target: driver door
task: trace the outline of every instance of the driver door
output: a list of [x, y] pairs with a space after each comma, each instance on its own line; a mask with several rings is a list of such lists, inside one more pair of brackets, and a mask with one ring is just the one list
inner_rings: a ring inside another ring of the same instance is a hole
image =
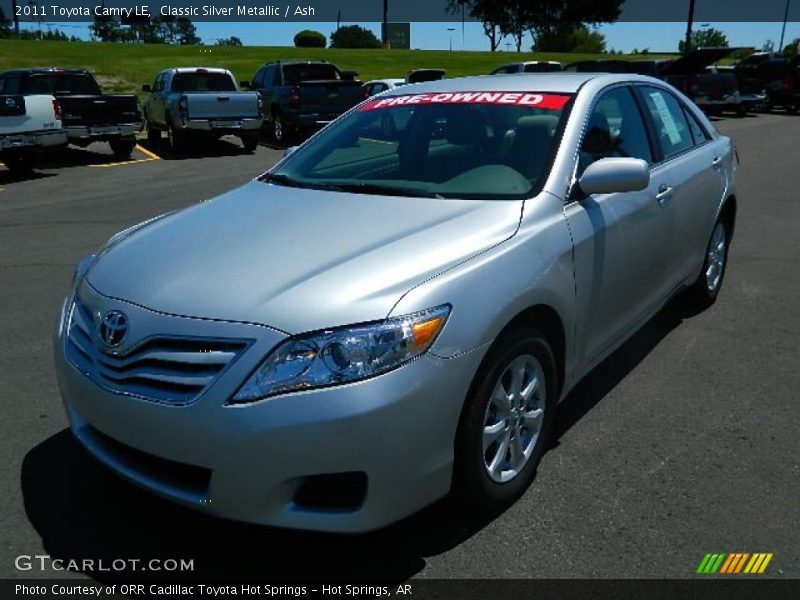
[[[659, 306], [669, 292], [665, 270], [669, 264], [670, 243], [673, 221], [668, 206], [660, 202], [657, 183], [652, 180], [648, 188], [634, 192], [585, 196], [573, 189], [573, 199], [564, 208], [573, 237], [577, 308], [578, 362], [588, 370], [612, 350], [621, 339]], [[578, 177], [590, 163], [608, 157], [630, 157], [643, 159], [653, 166], [654, 154], [641, 111], [630, 87], [620, 86], [604, 92], [595, 104], [586, 129], [579, 153]]]

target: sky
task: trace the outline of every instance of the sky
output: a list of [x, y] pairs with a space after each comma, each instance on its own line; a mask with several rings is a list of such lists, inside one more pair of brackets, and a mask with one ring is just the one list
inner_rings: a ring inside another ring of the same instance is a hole
[[[336, 23], [320, 23], [196, 22], [198, 34], [206, 44], [213, 44], [216, 39], [237, 36], [247, 45], [276, 46], [293, 46], [293, 35], [302, 28], [315, 29], [329, 36]], [[685, 36], [685, 23], [635, 23], [627, 22], [600, 26], [598, 30], [605, 35], [607, 48], [629, 52], [634, 49], [648, 48], [652, 52], [677, 52], [679, 42]], [[465, 23], [462, 38], [462, 22], [413, 23], [411, 27], [411, 48], [447, 50], [452, 40], [453, 50], [488, 50], [488, 42], [480, 23]], [[721, 30], [726, 34], [731, 46], [752, 46], [760, 49], [767, 40], [772, 40], [777, 48], [781, 33], [782, 23], [737, 23], [696, 23], [695, 27], [711, 26]], [[89, 39], [88, 24], [53, 23], [53, 27], [62, 29], [67, 34]], [[800, 37], [800, 23], [787, 23], [785, 43]], [[513, 40], [509, 38], [499, 45], [501, 51], [514, 50]], [[357, 23], [372, 30], [380, 36], [380, 23]], [[533, 40], [527, 35], [522, 48], [529, 50]], [[31, 24], [23, 24], [28, 28], [36, 28]]]

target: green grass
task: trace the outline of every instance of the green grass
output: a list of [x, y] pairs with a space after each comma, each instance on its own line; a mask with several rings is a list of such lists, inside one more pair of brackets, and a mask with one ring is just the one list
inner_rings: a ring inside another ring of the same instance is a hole
[[[181, 46], [99, 43], [1, 40], [0, 45], [0, 71], [18, 67], [57, 66], [87, 68], [95, 74], [105, 91], [113, 93], [138, 93], [143, 83], [152, 83], [156, 73], [165, 68], [179, 66], [207, 66], [223, 67], [232, 70], [238, 81], [250, 79], [260, 65], [273, 60], [295, 58], [321, 58], [333, 62], [341, 69], [358, 71], [361, 81], [387, 77], [403, 77], [411, 69], [429, 67], [446, 68], [448, 77], [485, 74], [504, 63], [522, 60], [555, 60], [565, 63], [595, 58], [599, 55], [575, 54], [555, 54], [428, 51], [424, 50], [369, 50], [305, 49], [286, 47], [251, 47]], [[612, 57], [627, 59], [640, 57], [626, 55]]]

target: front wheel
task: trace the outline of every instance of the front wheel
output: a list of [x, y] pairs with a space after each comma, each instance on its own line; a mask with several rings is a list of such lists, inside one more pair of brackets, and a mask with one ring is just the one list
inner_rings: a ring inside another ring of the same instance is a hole
[[703, 266], [699, 277], [687, 292], [687, 298], [691, 308], [698, 310], [703, 310], [711, 306], [716, 300], [722, 285], [726, 270], [731, 228], [731, 223], [721, 217], [715, 225], [706, 250]]
[[147, 140], [151, 145], [159, 144], [161, 137], [161, 131], [158, 129], [153, 127], [152, 123], [149, 120], [146, 122]]
[[167, 128], [167, 135], [170, 154], [175, 155], [180, 154], [184, 146], [184, 132], [176, 131], [170, 119]]
[[499, 338], [487, 355], [477, 375], [462, 413], [455, 444], [455, 463], [452, 493], [456, 499], [472, 507], [491, 512], [503, 509], [520, 497], [533, 480], [539, 462], [546, 448], [553, 422], [558, 390], [555, 358], [546, 338], [534, 331], [518, 331]]

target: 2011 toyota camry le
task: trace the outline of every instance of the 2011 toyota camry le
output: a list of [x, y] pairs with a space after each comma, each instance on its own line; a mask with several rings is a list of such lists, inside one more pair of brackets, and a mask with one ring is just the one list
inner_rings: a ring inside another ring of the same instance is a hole
[[679, 292], [700, 309], [714, 302], [722, 284], [735, 221], [737, 156], [733, 146], [686, 97], [660, 80], [634, 75], [559, 73], [462, 78], [403, 87], [367, 100], [288, 154], [266, 174], [230, 193], [126, 229], [80, 263], [56, 328], [56, 371], [73, 433], [89, 452], [119, 474], [154, 493], [215, 516], [282, 527], [343, 532], [369, 531], [401, 519], [449, 493], [482, 510], [498, 510], [513, 503], [531, 482], [547, 444], [558, 403], [576, 383]]

